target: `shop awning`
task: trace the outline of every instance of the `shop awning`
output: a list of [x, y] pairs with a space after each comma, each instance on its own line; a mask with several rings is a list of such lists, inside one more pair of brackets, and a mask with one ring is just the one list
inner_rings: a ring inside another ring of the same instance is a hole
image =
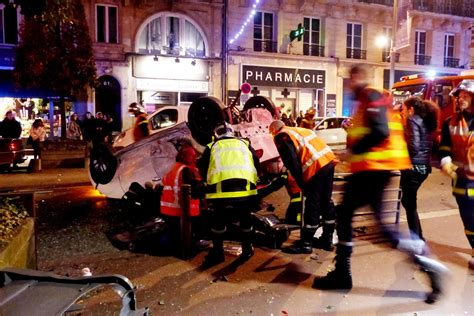
[[16, 89], [13, 79], [13, 70], [0, 70], [0, 97], [25, 98], [51, 98], [54, 94], [50, 92], [37, 89]]

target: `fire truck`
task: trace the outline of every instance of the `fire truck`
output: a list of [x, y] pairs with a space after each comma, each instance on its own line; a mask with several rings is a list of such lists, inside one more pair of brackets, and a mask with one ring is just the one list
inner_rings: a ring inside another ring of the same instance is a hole
[[406, 76], [402, 77], [400, 81], [395, 83], [392, 88], [392, 93], [394, 101], [394, 104], [401, 103], [410, 96], [417, 96], [425, 100], [430, 100], [436, 103], [440, 107], [439, 128], [440, 129], [443, 122], [457, 110], [457, 106], [453, 98], [448, 94], [464, 79], [474, 79], [474, 70], [462, 71], [460, 75], [431, 77], [421, 74]]

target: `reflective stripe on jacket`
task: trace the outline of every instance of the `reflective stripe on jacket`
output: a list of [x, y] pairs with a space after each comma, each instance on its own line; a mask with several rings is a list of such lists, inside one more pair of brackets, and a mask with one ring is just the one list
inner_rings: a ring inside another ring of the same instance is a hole
[[279, 133], [286, 133], [291, 139], [296, 149], [296, 153], [300, 161], [303, 174], [303, 181], [308, 181], [317, 171], [334, 160], [335, 160], [335, 156], [331, 149], [311, 130], [295, 127], [284, 127]]
[[[208, 145], [210, 149], [210, 156], [209, 167], [207, 173], [207, 185], [215, 185], [215, 192], [206, 191], [206, 199], [235, 198], [257, 195], [256, 185], [257, 183], [257, 172], [253, 160], [252, 153], [249, 148], [249, 143], [244, 140], [236, 138], [225, 138]], [[246, 181], [246, 186], [239, 191], [223, 191], [221, 184], [224, 180], [241, 179]]]
[[473, 131], [470, 131], [467, 123], [465, 119], [462, 114], [452, 116], [449, 125], [449, 129], [451, 137], [452, 147], [451, 149], [453, 162], [455, 164], [459, 167], [463, 169], [464, 173], [469, 180], [474, 180], [474, 138]]
[[[411, 168], [411, 164], [406, 142], [404, 135], [404, 129], [400, 118], [394, 115], [390, 107], [391, 102], [387, 98], [382, 96], [380, 100], [374, 102], [381, 103], [374, 106], [387, 106], [387, 119], [389, 131], [389, 137], [384, 140], [378, 145], [370, 149], [370, 151], [357, 154], [353, 154], [347, 159], [350, 163], [350, 168], [352, 172], [375, 170], [402, 170]], [[366, 126], [365, 113], [369, 105], [374, 105], [373, 101], [364, 100], [367, 102], [360, 102], [353, 119], [353, 124], [348, 130], [348, 146], [356, 143], [366, 135], [371, 132], [370, 126]]]
[[[166, 215], [173, 216], [181, 216], [182, 209], [182, 205], [181, 186], [183, 185], [182, 174], [183, 169], [187, 167], [186, 165], [178, 162], [176, 162], [173, 166], [171, 170], [165, 175], [162, 181], [163, 187], [160, 203], [160, 209], [161, 213]], [[198, 216], [200, 212], [199, 205], [200, 200], [194, 199], [190, 199], [190, 205], [189, 210], [190, 212], [190, 216]]]

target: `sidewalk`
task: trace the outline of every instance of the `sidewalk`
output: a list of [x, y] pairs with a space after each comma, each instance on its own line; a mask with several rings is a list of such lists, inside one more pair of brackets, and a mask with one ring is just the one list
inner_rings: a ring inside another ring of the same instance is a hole
[[12, 191], [45, 188], [52, 188], [68, 186], [76, 186], [91, 185], [87, 169], [83, 168], [56, 168], [54, 169], [42, 169], [41, 171], [34, 173], [29, 173], [24, 170], [20, 170], [9, 173], [0, 174], [0, 192], [5, 191]]

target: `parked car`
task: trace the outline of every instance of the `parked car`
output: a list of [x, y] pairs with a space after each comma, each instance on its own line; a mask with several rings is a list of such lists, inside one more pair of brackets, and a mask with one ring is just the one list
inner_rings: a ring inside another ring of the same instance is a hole
[[26, 160], [25, 153], [25, 148], [24, 150], [22, 139], [0, 138], [0, 171], [5, 170], [17, 164], [22, 163]]
[[342, 127], [342, 123], [350, 117], [343, 116], [338, 116], [336, 117], [316, 117], [315, 120], [316, 125], [314, 129], [317, 135], [327, 143], [327, 145], [331, 147], [331, 149], [336, 150], [345, 149], [347, 142], [347, 134], [346, 130]]
[[[178, 124], [186, 121], [188, 113], [189, 106], [180, 105], [182, 106], [164, 106], [159, 108], [154, 112], [148, 116], [148, 124], [150, 132], [150, 135], [155, 133], [169, 128]], [[133, 135], [133, 127], [132, 127], [119, 134], [115, 139], [113, 143], [114, 149], [118, 150], [127, 147], [135, 142]]]

